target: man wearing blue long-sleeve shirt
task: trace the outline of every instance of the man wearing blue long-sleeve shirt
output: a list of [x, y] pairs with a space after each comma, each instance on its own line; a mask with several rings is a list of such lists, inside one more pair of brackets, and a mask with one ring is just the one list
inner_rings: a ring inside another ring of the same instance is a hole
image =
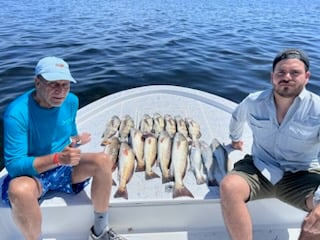
[[79, 103], [78, 98], [70, 92], [70, 83], [75, 81], [70, 72], [69, 66], [63, 59], [55, 57], [44, 57], [38, 63], [35, 70], [35, 88], [22, 95], [12, 102], [7, 108], [4, 115], [4, 148], [5, 166], [9, 174], [4, 180], [2, 188], [2, 199], [12, 207], [13, 218], [26, 240], [38, 240], [41, 235], [41, 213], [38, 201], [50, 190], [54, 190], [74, 194], [80, 192], [92, 177], [91, 195], [94, 211], [94, 223], [89, 234], [89, 239], [124, 239], [111, 230], [108, 225], [108, 215], [109, 201], [112, 183], [112, 163], [109, 157], [104, 153], [84, 153], [74, 145], [88, 143], [91, 138], [89, 133], [78, 134], [76, 123], [76, 115]]
[[253, 239], [252, 222], [246, 205], [248, 201], [270, 197], [275, 197], [291, 205], [309, 212], [303, 223], [300, 239], [320, 239], [320, 191], [318, 187], [320, 183], [320, 166], [318, 158], [320, 146], [320, 97], [305, 88], [310, 78], [309, 63], [307, 55], [299, 49], [288, 49], [278, 54], [273, 61], [273, 69], [271, 75], [271, 82], [274, 88], [251, 94], [240, 103], [233, 113], [230, 125], [230, 138], [235, 149], [242, 149], [243, 143], [241, 139], [245, 122], [247, 122], [253, 133], [252, 155], [246, 157], [235, 164], [233, 171], [222, 180], [220, 188], [222, 207], [224, 217], [230, 237], [234, 240]]

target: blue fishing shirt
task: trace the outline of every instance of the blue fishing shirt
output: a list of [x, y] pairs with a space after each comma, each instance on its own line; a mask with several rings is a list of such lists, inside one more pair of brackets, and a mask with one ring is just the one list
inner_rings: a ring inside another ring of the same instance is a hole
[[320, 168], [318, 156], [320, 148], [320, 97], [317, 95], [305, 89], [294, 100], [281, 124], [278, 124], [273, 92], [272, 88], [267, 90], [250, 94], [239, 104], [233, 113], [229, 127], [231, 141], [237, 141], [241, 140], [245, 122], [247, 122], [252, 131], [253, 136], [252, 155], [254, 164], [271, 183], [276, 184], [282, 177], [285, 171], [295, 172]]
[[6, 109], [4, 116], [4, 154], [5, 166], [10, 176], [13, 177], [25, 175], [33, 176], [38, 174], [33, 164], [35, 157], [47, 155], [56, 152], [62, 151], [66, 145], [70, 144], [70, 137], [77, 135], [76, 120], [76, 115], [79, 104], [78, 97], [70, 92], [61, 106], [48, 109], [39, 106], [32, 97], [34, 89], [22, 95], [13, 101]]

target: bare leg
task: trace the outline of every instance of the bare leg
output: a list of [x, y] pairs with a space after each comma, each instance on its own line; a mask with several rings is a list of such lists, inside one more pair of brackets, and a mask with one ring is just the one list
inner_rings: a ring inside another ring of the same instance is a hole
[[26, 240], [36, 240], [40, 238], [41, 232], [41, 224], [42, 218], [39, 204], [38, 203], [38, 199], [41, 192], [39, 183], [35, 179], [28, 177], [18, 177], [10, 181], [9, 192], [9, 196], [12, 208], [13, 218], [18, 227], [21, 231], [23, 235]]
[[80, 164], [74, 168], [72, 179], [74, 183], [83, 181], [89, 177], [93, 177], [91, 188], [91, 193], [92, 203], [96, 212], [103, 212], [107, 210], [109, 206], [109, 201], [111, 192], [112, 184], [112, 162], [106, 154], [102, 153], [82, 153]]
[[[314, 211], [310, 212], [309, 212], [306, 217], [305, 217], [301, 226], [301, 232], [299, 237], [298, 240], [319, 240], [320, 238], [320, 233], [319, 224], [316, 219], [318, 219], [320, 211], [319, 212], [319, 207], [314, 209], [313, 202], [312, 197], [313, 199], [313, 195], [306, 200], [307, 208], [311, 211], [311, 209]], [[310, 226], [310, 222], [312, 222], [311, 224]]]
[[220, 185], [220, 189], [221, 203], [224, 219], [227, 229], [232, 240], [253, 240], [252, 223], [250, 215], [245, 201], [249, 198], [250, 191], [249, 187], [247, 183], [243, 178], [239, 176], [234, 174], [230, 174], [225, 177], [222, 181]]

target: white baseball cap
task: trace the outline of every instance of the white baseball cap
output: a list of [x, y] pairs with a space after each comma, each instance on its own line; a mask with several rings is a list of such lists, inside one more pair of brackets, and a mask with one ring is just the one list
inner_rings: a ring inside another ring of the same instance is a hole
[[39, 61], [36, 66], [35, 71], [35, 76], [40, 75], [48, 81], [50, 81], [67, 80], [76, 83], [76, 81], [72, 76], [70, 72], [68, 63], [66, 63], [63, 59], [51, 56], [52, 57], [45, 57], [39, 60]]

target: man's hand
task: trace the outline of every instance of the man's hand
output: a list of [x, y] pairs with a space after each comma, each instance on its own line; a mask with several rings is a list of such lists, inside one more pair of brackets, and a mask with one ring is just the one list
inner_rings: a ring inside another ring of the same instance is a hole
[[302, 224], [301, 231], [299, 238], [299, 240], [319, 240], [320, 238], [320, 205], [317, 205], [305, 218]]
[[74, 147], [79, 145], [83, 145], [91, 141], [91, 134], [87, 132], [83, 132], [85, 133], [80, 134], [77, 136], [71, 138], [71, 146], [75, 146]]
[[59, 153], [59, 161], [61, 164], [62, 165], [68, 165], [73, 166], [78, 165], [80, 160], [81, 154], [81, 150], [78, 148], [73, 147], [71, 142], [71, 144], [70, 145], [64, 148], [62, 152]]

